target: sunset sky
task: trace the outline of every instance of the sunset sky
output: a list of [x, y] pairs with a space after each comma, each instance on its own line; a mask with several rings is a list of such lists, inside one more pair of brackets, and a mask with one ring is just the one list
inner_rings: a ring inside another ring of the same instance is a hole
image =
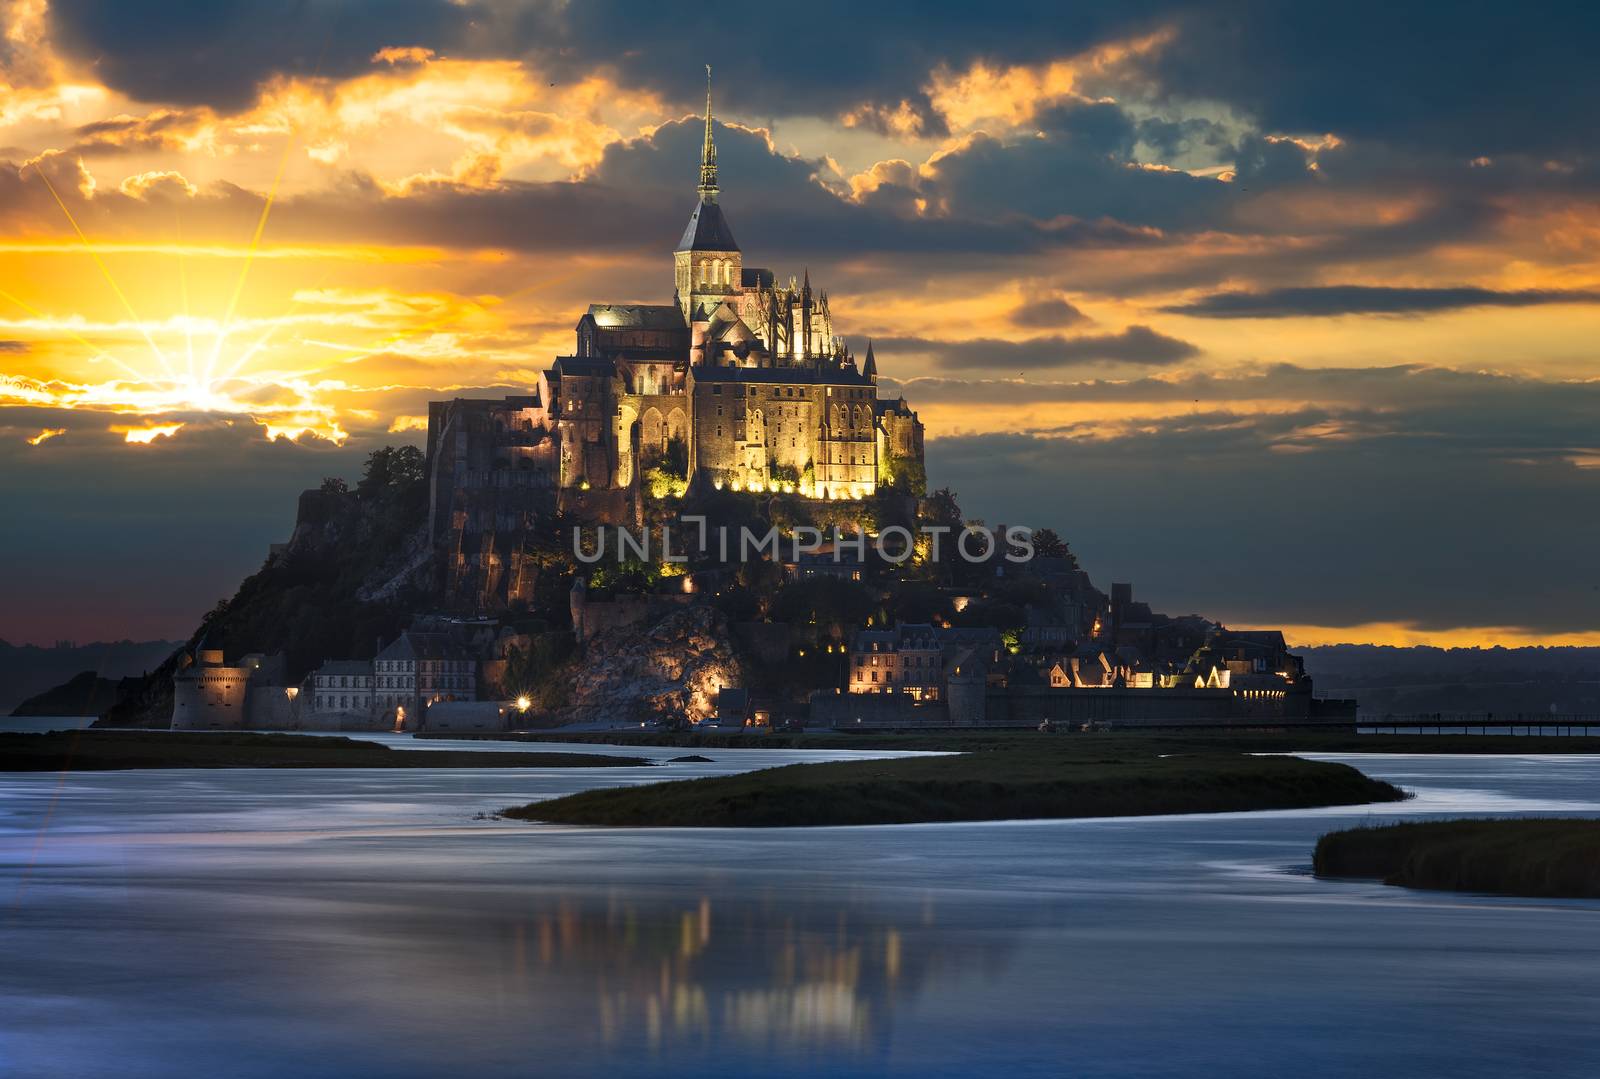
[[835, 324], [921, 412], [932, 484], [955, 487], [969, 516], [1058, 529], [1102, 588], [1123, 579], [1158, 610], [1287, 629], [1297, 642], [1600, 643], [1600, 64], [1600, 10], [1589, 5], [1120, 3], [702, 5], [508, 2], [141, 4], [25, 0], [0, 7], [0, 636], [13, 642], [182, 636], [292, 529], [296, 493], [389, 442], [420, 442], [428, 399], [520, 393], [561, 352], [588, 302], [671, 302], [671, 251], [695, 200], [704, 63], [715, 67], [722, 202], [748, 263], [811, 277], [830, 291]]

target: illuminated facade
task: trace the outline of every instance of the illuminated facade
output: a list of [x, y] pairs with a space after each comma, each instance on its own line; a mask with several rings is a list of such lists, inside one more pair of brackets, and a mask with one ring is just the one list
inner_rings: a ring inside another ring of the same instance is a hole
[[636, 519], [641, 498], [678, 496], [697, 483], [733, 491], [779, 492], [826, 500], [870, 498], [886, 483], [915, 491], [922, 477], [923, 427], [904, 399], [879, 399], [876, 358], [870, 344], [860, 363], [834, 331], [828, 294], [813, 287], [808, 272], [781, 285], [772, 270], [747, 265], [720, 204], [709, 89], [697, 201], [673, 257], [674, 297], [672, 304], [592, 304], [577, 323], [575, 354], [557, 358], [527, 395], [499, 399], [431, 402], [427, 449], [432, 489], [431, 531], [445, 558], [445, 589], [487, 608], [526, 596], [517, 537], [528, 533], [538, 516], [556, 507], [594, 520], [621, 523]]

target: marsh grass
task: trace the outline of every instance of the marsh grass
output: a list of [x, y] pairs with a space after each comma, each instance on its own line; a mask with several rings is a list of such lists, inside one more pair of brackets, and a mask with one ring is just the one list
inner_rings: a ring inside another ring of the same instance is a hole
[[270, 733], [127, 731], [90, 730], [42, 733], [0, 733], [0, 771], [88, 771], [151, 768], [341, 768], [610, 767], [650, 764], [641, 758], [588, 753], [539, 752], [513, 753], [472, 751], [465, 749], [423, 750], [393, 750], [381, 744], [345, 737]]
[[587, 792], [505, 810], [507, 817], [548, 822], [634, 826], [773, 827], [1140, 815], [1270, 809], [1392, 801], [1405, 797], [1404, 792], [1346, 766], [1287, 757], [1256, 757], [1238, 754], [1157, 755], [1150, 752], [1075, 752], [1044, 742], [1027, 749], [1006, 749], [952, 756], [794, 765], [722, 777]]
[[1351, 829], [1322, 835], [1315, 848], [1313, 866], [1319, 876], [1381, 879], [1388, 884], [1419, 888], [1543, 897], [1600, 898], [1600, 820], [1556, 818], [1518, 818], [1514, 819], [1478, 819], [1405, 823]]

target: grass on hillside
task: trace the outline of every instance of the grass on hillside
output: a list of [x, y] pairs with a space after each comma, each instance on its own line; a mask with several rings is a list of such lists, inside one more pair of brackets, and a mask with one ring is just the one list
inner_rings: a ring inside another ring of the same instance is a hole
[[508, 809], [504, 816], [546, 822], [632, 826], [772, 827], [1139, 815], [1273, 809], [1395, 801], [1406, 795], [1347, 766], [1291, 758], [1217, 754], [1165, 757], [1150, 752], [1079, 754], [1052, 752], [1045, 746], [1025, 751], [1011, 750], [963, 755], [795, 765], [723, 777], [588, 792]]
[[1542, 897], [1600, 898], [1600, 820], [1524, 818], [1520, 819], [1477, 819], [1407, 823], [1349, 829], [1321, 836], [1314, 851], [1314, 869], [1319, 876], [1369, 878], [1407, 887]]
[[514, 753], [464, 750], [393, 750], [381, 744], [343, 737], [287, 734], [85, 730], [42, 733], [0, 733], [0, 771], [86, 771], [149, 768], [399, 768], [542, 767], [615, 767], [650, 764], [642, 758], [586, 753], [542, 752]]

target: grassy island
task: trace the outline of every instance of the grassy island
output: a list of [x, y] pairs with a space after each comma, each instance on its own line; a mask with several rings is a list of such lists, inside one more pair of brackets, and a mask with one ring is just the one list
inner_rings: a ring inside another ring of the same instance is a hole
[[641, 766], [651, 763], [643, 758], [587, 753], [549, 752], [477, 752], [461, 749], [425, 750], [393, 750], [381, 744], [342, 737], [286, 734], [113, 731], [92, 730], [42, 733], [0, 733], [0, 771], [87, 771], [153, 768], [437, 768], [600, 767]]
[[1521, 819], [1479, 819], [1409, 823], [1351, 829], [1321, 836], [1314, 851], [1314, 869], [1319, 876], [1381, 879], [1384, 883], [1409, 887], [1539, 897], [1600, 898], [1600, 820], [1527, 818]]
[[505, 817], [546, 822], [626, 826], [780, 827], [1139, 815], [1274, 809], [1393, 801], [1406, 797], [1401, 790], [1343, 765], [1297, 759], [1216, 753], [1166, 757], [1150, 751], [1078, 753], [1039, 742], [1027, 750], [1005, 749], [954, 756], [794, 765], [730, 776], [587, 792], [505, 810]]

